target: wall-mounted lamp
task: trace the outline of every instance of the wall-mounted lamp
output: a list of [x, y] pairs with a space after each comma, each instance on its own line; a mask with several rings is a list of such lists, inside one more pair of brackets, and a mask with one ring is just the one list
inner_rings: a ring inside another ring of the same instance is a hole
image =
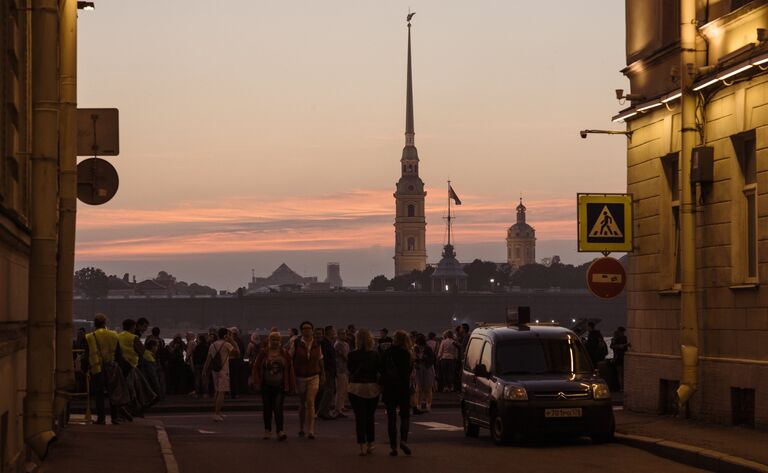
[[598, 130], [586, 129], [579, 132], [582, 139], [586, 139], [588, 134], [597, 134], [620, 135], [625, 135], [630, 140], [633, 132], [630, 130], [625, 131], [617, 130]]
[[95, 3], [91, 1], [78, 1], [77, 4], [77, 9], [80, 10], [91, 11], [95, 10]]

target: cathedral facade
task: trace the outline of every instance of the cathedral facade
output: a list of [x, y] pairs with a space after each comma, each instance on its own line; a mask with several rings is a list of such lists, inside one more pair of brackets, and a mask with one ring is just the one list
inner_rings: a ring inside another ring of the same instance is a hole
[[536, 262], [535, 255], [535, 229], [526, 222], [526, 208], [523, 204], [521, 196], [517, 211], [517, 222], [508, 228], [506, 241], [507, 243], [507, 262], [513, 268], [518, 268], [528, 264], [532, 264]]
[[412, 83], [411, 50], [410, 21], [408, 27], [407, 78], [406, 119], [405, 144], [401, 159], [401, 177], [397, 183], [394, 197], [396, 202], [395, 233], [395, 250], [394, 259], [396, 276], [410, 273], [414, 270], [425, 270], [427, 260], [426, 245], [425, 191], [423, 182], [419, 176], [419, 159], [414, 139], [413, 96]]

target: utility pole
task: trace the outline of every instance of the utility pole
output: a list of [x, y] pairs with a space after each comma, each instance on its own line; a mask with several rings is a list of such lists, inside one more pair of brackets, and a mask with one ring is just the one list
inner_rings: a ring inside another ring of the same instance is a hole
[[24, 402], [24, 440], [37, 455], [43, 459], [47, 453], [49, 444], [56, 437], [53, 431], [53, 388], [56, 291], [58, 183], [58, 129], [59, 125], [58, 54], [58, 0], [32, 0], [32, 133], [30, 222], [31, 239], [27, 341], [27, 390]]
[[691, 181], [691, 167], [692, 151], [696, 143], [698, 131], [695, 118], [696, 106], [696, 95], [692, 88], [694, 77], [696, 73], [696, 39], [697, 29], [695, 0], [680, 0], [681, 24], [680, 34], [681, 44], [680, 84], [681, 88], [681, 148], [679, 161], [681, 168], [680, 204], [681, 220], [681, 257], [682, 262], [681, 283], [680, 340], [682, 370], [680, 386], [677, 391], [679, 400], [680, 414], [684, 413], [686, 406], [698, 387], [698, 350], [699, 344], [696, 283], [696, 256], [695, 189]]
[[72, 339], [74, 268], [77, 199], [77, 0], [60, 0], [59, 61], [60, 65], [59, 166], [59, 228], [56, 309], [56, 347], [55, 392], [54, 414], [58, 417], [65, 415], [69, 399], [69, 393], [74, 390], [74, 376], [72, 359]]

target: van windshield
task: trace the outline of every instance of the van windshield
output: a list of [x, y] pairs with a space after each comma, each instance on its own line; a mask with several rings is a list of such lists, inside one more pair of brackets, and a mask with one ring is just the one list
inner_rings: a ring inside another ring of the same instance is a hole
[[528, 340], [512, 340], [498, 343], [496, 347], [496, 372], [500, 375], [512, 374], [575, 373], [587, 373], [593, 370], [591, 363], [582, 345], [577, 341], [570, 339], [532, 339]]

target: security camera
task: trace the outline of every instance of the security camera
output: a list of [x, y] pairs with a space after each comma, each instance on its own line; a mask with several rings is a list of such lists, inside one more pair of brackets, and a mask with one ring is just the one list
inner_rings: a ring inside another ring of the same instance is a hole
[[581, 132], [580, 130], [580, 135], [582, 139], [586, 139], [587, 138], [587, 134], [586, 130], [582, 130]]
[[622, 89], [616, 89], [615, 92], [617, 101], [618, 100], [622, 100], [624, 97], [624, 90]]

